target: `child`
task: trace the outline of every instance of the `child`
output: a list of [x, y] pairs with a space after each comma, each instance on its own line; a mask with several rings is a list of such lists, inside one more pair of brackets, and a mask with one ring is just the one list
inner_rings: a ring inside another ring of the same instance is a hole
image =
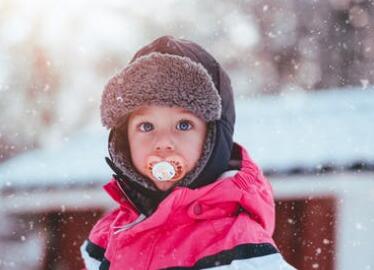
[[101, 112], [103, 125], [110, 129], [108, 148], [110, 156], [106, 160], [115, 173], [112, 180], [103, 187], [120, 206], [99, 220], [90, 233], [89, 238], [81, 247], [82, 255], [87, 269], [202, 269], [206, 268], [225, 269], [294, 269], [283, 260], [272, 239], [274, 227], [274, 205], [271, 187], [258, 168], [252, 161], [243, 147], [232, 142], [235, 118], [234, 103], [230, 80], [227, 74], [211, 55], [198, 45], [189, 41], [164, 35], [138, 51], [128, 66], [108, 81], [102, 97]]

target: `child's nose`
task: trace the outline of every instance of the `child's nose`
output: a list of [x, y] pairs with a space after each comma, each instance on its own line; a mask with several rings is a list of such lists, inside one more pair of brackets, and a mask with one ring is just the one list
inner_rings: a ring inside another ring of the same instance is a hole
[[155, 151], [160, 152], [164, 152], [164, 151], [168, 152], [173, 151], [175, 150], [175, 146], [171, 139], [172, 138], [167, 138], [163, 137], [165, 138], [159, 138], [155, 145]]

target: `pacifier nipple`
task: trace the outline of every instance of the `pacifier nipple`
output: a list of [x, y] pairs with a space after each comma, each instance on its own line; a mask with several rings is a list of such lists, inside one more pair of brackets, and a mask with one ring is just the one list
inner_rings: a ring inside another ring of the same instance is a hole
[[161, 161], [161, 162], [155, 164], [152, 169], [152, 174], [154, 177], [156, 179], [160, 181], [166, 181], [170, 180], [175, 176], [176, 172], [174, 168], [169, 162], [165, 161]]

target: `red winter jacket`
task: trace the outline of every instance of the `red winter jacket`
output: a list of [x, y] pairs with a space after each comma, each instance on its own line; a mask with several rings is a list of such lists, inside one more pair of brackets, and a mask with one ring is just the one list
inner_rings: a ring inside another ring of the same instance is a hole
[[276, 249], [272, 236], [274, 228], [274, 204], [271, 186], [260, 170], [253, 162], [243, 148], [241, 148], [242, 159], [240, 171], [231, 171], [224, 173], [216, 182], [197, 189], [191, 189], [184, 187], [177, 187], [160, 204], [155, 212], [150, 216], [146, 218], [138, 213], [124, 197], [116, 181], [112, 179], [104, 188], [119, 205], [119, 208], [111, 212], [99, 220], [92, 230], [87, 241], [83, 244], [81, 248], [87, 269], [110, 269], [114, 270], [131, 269], [192, 269], [208, 268], [222, 265], [216, 269], [235, 267], [239, 269], [293, 269], [283, 259]]

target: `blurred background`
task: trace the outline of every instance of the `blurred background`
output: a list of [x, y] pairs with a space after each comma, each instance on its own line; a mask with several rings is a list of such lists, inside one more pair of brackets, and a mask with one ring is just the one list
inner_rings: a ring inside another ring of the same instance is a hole
[[156, 1], [92, 1], [0, 0], [0, 254], [0, 269], [79, 269], [83, 266], [79, 256], [79, 247], [94, 222], [106, 211], [115, 206], [100, 188], [112, 176], [104, 161], [108, 133], [100, 124], [99, 106], [103, 86], [110, 76], [127, 64], [137, 50], [161, 35], [170, 35], [195, 41], [214, 55], [230, 75], [236, 99], [238, 119], [235, 134], [236, 140], [247, 147], [252, 156], [261, 166], [273, 185], [277, 208], [277, 224], [275, 239], [286, 259], [298, 269], [373, 269], [374, 214], [370, 207], [374, 202], [374, 93], [374, 0], [286, 0]]

